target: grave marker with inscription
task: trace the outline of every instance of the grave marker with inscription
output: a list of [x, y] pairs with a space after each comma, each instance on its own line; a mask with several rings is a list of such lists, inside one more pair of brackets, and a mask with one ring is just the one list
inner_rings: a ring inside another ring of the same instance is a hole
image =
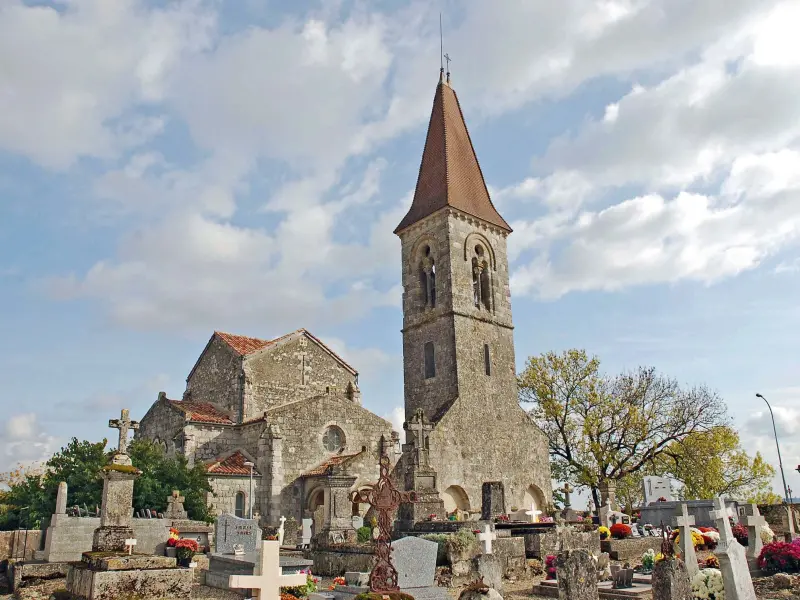
[[245, 519], [227, 514], [223, 514], [218, 517], [215, 527], [215, 534], [216, 552], [222, 554], [234, 554], [234, 545], [241, 545], [245, 552], [252, 552], [256, 550], [261, 539], [262, 535], [256, 519]]

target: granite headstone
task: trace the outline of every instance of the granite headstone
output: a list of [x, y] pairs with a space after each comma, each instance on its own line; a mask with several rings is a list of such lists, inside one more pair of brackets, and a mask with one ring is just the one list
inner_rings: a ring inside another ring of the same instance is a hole
[[594, 560], [587, 550], [562, 551], [558, 556], [556, 562], [558, 588], [560, 600], [599, 600], [596, 571]]
[[652, 576], [652, 590], [653, 600], [693, 600], [693, 593], [689, 576], [685, 563], [678, 559], [674, 558], [670, 560], [662, 560], [655, 563]]
[[222, 514], [217, 519], [215, 527], [215, 534], [216, 552], [222, 554], [233, 554], [235, 545], [241, 545], [245, 552], [251, 552], [256, 550], [260, 541], [262, 536], [257, 520], [239, 518], [235, 516], [227, 514]]
[[430, 587], [434, 585], [438, 547], [437, 543], [417, 537], [409, 536], [396, 541], [392, 543], [392, 561], [398, 574], [398, 585], [402, 589]]

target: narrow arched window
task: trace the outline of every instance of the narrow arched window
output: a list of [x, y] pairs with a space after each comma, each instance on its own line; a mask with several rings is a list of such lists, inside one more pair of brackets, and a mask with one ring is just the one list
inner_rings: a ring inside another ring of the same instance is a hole
[[474, 306], [479, 307], [480, 305], [480, 267], [477, 258], [473, 257], [472, 262], [472, 274], [473, 296], [473, 300]]
[[484, 356], [485, 374], [490, 377], [491, 374], [491, 359], [489, 345], [485, 343], [483, 348], [484, 352]]
[[429, 278], [430, 282], [430, 304], [431, 308], [435, 308], [436, 304], [436, 270], [435, 265], [432, 260], [431, 265], [431, 269]]
[[424, 255], [421, 260], [419, 269], [420, 291], [420, 295], [422, 302], [423, 308], [434, 308], [436, 304], [436, 282], [435, 261], [430, 246], [425, 246], [424, 251]]
[[244, 518], [247, 516], [245, 512], [245, 493], [240, 491], [236, 493], [235, 500], [235, 516], [240, 518]]
[[487, 262], [483, 262], [480, 277], [480, 295], [482, 304], [487, 310], [491, 310], [491, 291], [490, 274]]
[[424, 359], [425, 379], [433, 378], [436, 376], [435, 361], [435, 354], [433, 342], [427, 342], [424, 346]]

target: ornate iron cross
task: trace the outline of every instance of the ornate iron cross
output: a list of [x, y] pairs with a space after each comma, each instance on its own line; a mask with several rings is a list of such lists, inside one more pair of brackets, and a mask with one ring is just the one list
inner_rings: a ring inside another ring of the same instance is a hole
[[369, 583], [370, 591], [380, 593], [389, 593], [399, 590], [398, 581], [398, 574], [391, 561], [391, 550], [392, 513], [404, 502], [414, 502], [418, 499], [415, 492], [399, 492], [394, 486], [390, 478], [390, 460], [384, 453], [380, 459], [380, 477], [373, 489], [354, 492], [351, 497], [352, 502], [367, 503], [378, 512], [378, 519], [379, 535], [376, 541], [376, 562], [369, 576]]

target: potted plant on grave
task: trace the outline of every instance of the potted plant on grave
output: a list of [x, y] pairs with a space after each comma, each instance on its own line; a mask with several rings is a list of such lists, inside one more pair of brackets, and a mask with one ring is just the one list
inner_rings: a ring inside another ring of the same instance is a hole
[[170, 528], [169, 533], [169, 537], [166, 544], [165, 550], [165, 554], [167, 557], [176, 558], [176, 544], [180, 538], [179, 537], [179, 531], [174, 528]]
[[647, 549], [643, 554], [641, 558], [642, 564], [642, 573], [647, 574], [652, 573], [653, 569], [656, 559], [656, 552], [652, 549]]
[[176, 555], [179, 565], [183, 567], [189, 567], [195, 554], [199, 550], [199, 546], [195, 540], [187, 539], [180, 539], [175, 543]]
[[607, 527], [603, 526], [600, 526], [597, 530], [601, 541], [603, 541], [607, 540], [610, 536], [610, 531]]

